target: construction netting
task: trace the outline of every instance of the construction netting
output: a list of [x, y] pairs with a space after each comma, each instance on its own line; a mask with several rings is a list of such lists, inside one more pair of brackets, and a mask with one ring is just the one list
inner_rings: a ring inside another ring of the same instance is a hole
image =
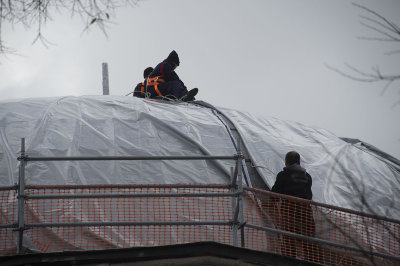
[[10, 187], [8, 188], [6, 187], [2, 190], [0, 190], [0, 225], [0, 255], [11, 255], [15, 254], [17, 245], [15, 232], [14, 230], [16, 226], [17, 218], [17, 196], [16, 189]]
[[[23, 252], [38, 252], [42, 253], [75, 250], [87, 250], [168, 245], [204, 241], [211, 241], [294, 257], [304, 260], [329, 265], [394, 265], [400, 262], [400, 221], [379, 217], [341, 208], [246, 187], [241, 191], [230, 185], [208, 184], [169, 184], [165, 185], [109, 185], [27, 186], [24, 192], [23, 225]], [[21, 216], [15, 187], [0, 190], [1, 221], [0, 226], [0, 252], [1, 256], [18, 254], [22, 250], [17, 248]]]
[[[393, 265], [393, 261], [384, 255], [397, 257], [397, 263], [400, 263], [400, 244], [399, 240], [400, 232], [400, 221], [378, 217], [355, 211], [274, 193], [247, 188], [246, 196], [255, 200], [249, 201], [253, 204], [252, 208], [258, 208], [262, 214], [262, 220], [256, 219], [244, 210], [246, 219], [249, 228], [245, 234], [255, 234], [251, 239], [255, 239], [259, 230], [266, 230], [271, 235], [275, 234], [275, 238], [270, 237], [268, 242], [254, 242], [246, 243], [246, 247], [253, 249], [259, 249], [261, 245], [269, 245], [269, 251], [293, 257], [299, 257], [305, 260], [317, 263], [329, 265], [374, 265], [378, 264]], [[268, 224], [273, 224], [268, 229], [263, 228]], [[271, 230], [272, 227], [280, 231]], [[374, 254], [379, 252], [381, 256]]]

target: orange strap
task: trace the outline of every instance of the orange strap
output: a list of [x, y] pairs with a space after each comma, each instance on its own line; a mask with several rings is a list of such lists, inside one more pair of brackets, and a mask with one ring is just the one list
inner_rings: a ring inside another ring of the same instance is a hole
[[158, 86], [159, 83], [165, 82], [165, 80], [161, 77], [163, 76], [158, 76], [154, 77], [151, 78], [151, 77], [148, 78], [147, 85], [154, 86], [154, 88], [156, 92], [158, 95], [159, 96], [163, 96], [161, 92], [159, 91]]
[[162, 95], [158, 88], [158, 84], [157, 83], [154, 87], [155, 90], [159, 96], [163, 96]]

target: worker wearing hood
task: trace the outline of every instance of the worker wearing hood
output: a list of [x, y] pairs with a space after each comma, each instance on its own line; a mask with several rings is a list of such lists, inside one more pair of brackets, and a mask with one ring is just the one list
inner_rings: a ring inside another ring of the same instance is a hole
[[151, 73], [148, 80], [147, 87], [147, 92], [150, 98], [164, 97], [172, 99], [187, 101], [192, 101], [197, 93], [198, 89], [192, 89], [189, 93], [185, 85], [176, 73], [175, 70], [177, 66], [179, 66], [180, 62], [178, 54], [174, 51], [172, 51], [167, 58], [157, 65]]

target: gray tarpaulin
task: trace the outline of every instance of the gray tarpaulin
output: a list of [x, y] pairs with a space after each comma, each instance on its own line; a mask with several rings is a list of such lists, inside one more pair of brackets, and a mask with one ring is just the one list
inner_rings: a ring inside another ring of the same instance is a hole
[[[79, 97], [37, 98], [0, 101], [0, 187], [17, 184], [21, 137], [26, 139], [26, 155], [31, 156], [133, 156], [234, 155], [236, 151], [226, 125], [213, 109], [194, 103], [164, 102], [119, 96], [83, 96]], [[313, 177], [313, 200], [325, 203], [399, 219], [400, 215], [400, 176], [399, 167], [396, 163], [341, 139], [328, 131], [266, 116], [259, 116], [220, 107], [219, 112], [229, 119], [240, 135], [252, 165], [267, 185], [272, 188], [277, 173], [282, 170], [284, 155], [294, 149], [302, 155], [302, 164]], [[26, 183], [34, 185], [127, 184], [220, 183], [228, 183], [235, 161], [83, 161], [61, 162], [29, 162], [26, 169]], [[7, 206], [2, 206], [1, 213], [13, 221]], [[147, 243], [139, 239], [120, 239], [125, 243]], [[24, 245], [32, 249], [38, 247], [26, 237]], [[53, 237], [60, 237], [57, 230], [52, 230]], [[117, 234], [118, 229], [112, 229], [110, 235]], [[368, 204], [362, 204], [362, 194]], [[116, 247], [125, 246], [115, 242]], [[78, 245], [70, 249], [79, 249]]]
[[[236, 151], [225, 127], [209, 108], [187, 103], [172, 104], [130, 97], [112, 96], [84, 96], [80, 97], [39, 98], [3, 101], [0, 104], [0, 186], [12, 185], [18, 181], [18, 163], [16, 159], [19, 155], [21, 138], [26, 138], [26, 153], [31, 156], [108, 156], [113, 155], [130, 156], [173, 155], [234, 155]], [[393, 163], [344, 141], [328, 131], [266, 116], [262, 117], [220, 107], [221, 112], [231, 120], [239, 132], [250, 155], [254, 166], [269, 186], [273, 185], [276, 175], [284, 166], [283, 161], [284, 155], [291, 150], [297, 150], [302, 156], [302, 164], [313, 177], [313, 200], [358, 210], [374, 213], [400, 219], [400, 175]], [[76, 162], [29, 162], [27, 169], [27, 184], [154, 184], [191, 182], [202, 183], [226, 183], [229, 179], [230, 168], [234, 165], [234, 161], [118, 161]], [[366, 195], [372, 211], [360, 202], [360, 193]]]
[[[239, 131], [256, 167], [269, 186], [273, 186], [276, 175], [284, 166], [283, 159], [286, 153], [291, 150], [296, 150], [301, 154], [302, 164], [313, 178], [313, 200], [338, 206], [400, 219], [400, 177], [399, 166], [374, 153], [366, 151], [339, 138], [327, 130], [306, 126], [302, 124], [270, 117], [259, 117], [246, 113], [225, 109], [221, 110], [232, 120]], [[361, 203], [362, 195], [366, 200], [366, 204]]]

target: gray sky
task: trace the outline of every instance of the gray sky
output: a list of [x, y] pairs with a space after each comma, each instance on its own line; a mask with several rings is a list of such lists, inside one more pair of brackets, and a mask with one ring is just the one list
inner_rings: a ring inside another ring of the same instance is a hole
[[[88, 32], [82, 33], [84, 26], [78, 17], [72, 19], [69, 15], [53, 14], [53, 19], [44, 28], [44, 33], [48, 40], [54, 44], [46, 48], [40, 43], [30, 45], [35, 36], [35, 29], [27, 30], [20, 26], [3, 25], [3, 38], [22, 55], [0, 57], [0, 100], [16, 98], [80, 95], [94, 95], [102, 93], [101, 62], [109, 62], [110, 89], [111, 95], [124, 95], [132, 91], [137, 82], [141, 82], [144, 67], [155, 65], [167, 57], [168, 53], [174, 49], [179, 53], [181, 63], [176, 71], [188, 88], [199, 87], [198, 98], [217, 106], [295, 121], [329, 130], [338, 136], [359, 138], [400, 159], [400, 105], [392, 107], [400, 98], [399, 82], [394, 84], [382, 95], [383, 84], [360, 83], [343, 77], [327, 68], [324, 64], [343, 69], [345, 61], [367, 72], [373, 65], [379, 65], [384, 73], [395, 74], [400, 72], [400, 54], [389, 56], [383, 54], [399, 48], [399, 43], [388, 43], [359, 40], [357, 36], [377, 36], [360, 24], [360, 16], [366, 13], [352, 5], [352, 1], [310, 0], [201, 0], [144, 0], [136, 7], [120, 8], [112, 18], [113, 24], [107, 30], [108, 38], [95, 27]], [[400, 25], [400, 0], [360, 0], [355, 2], [371, 8]]]

